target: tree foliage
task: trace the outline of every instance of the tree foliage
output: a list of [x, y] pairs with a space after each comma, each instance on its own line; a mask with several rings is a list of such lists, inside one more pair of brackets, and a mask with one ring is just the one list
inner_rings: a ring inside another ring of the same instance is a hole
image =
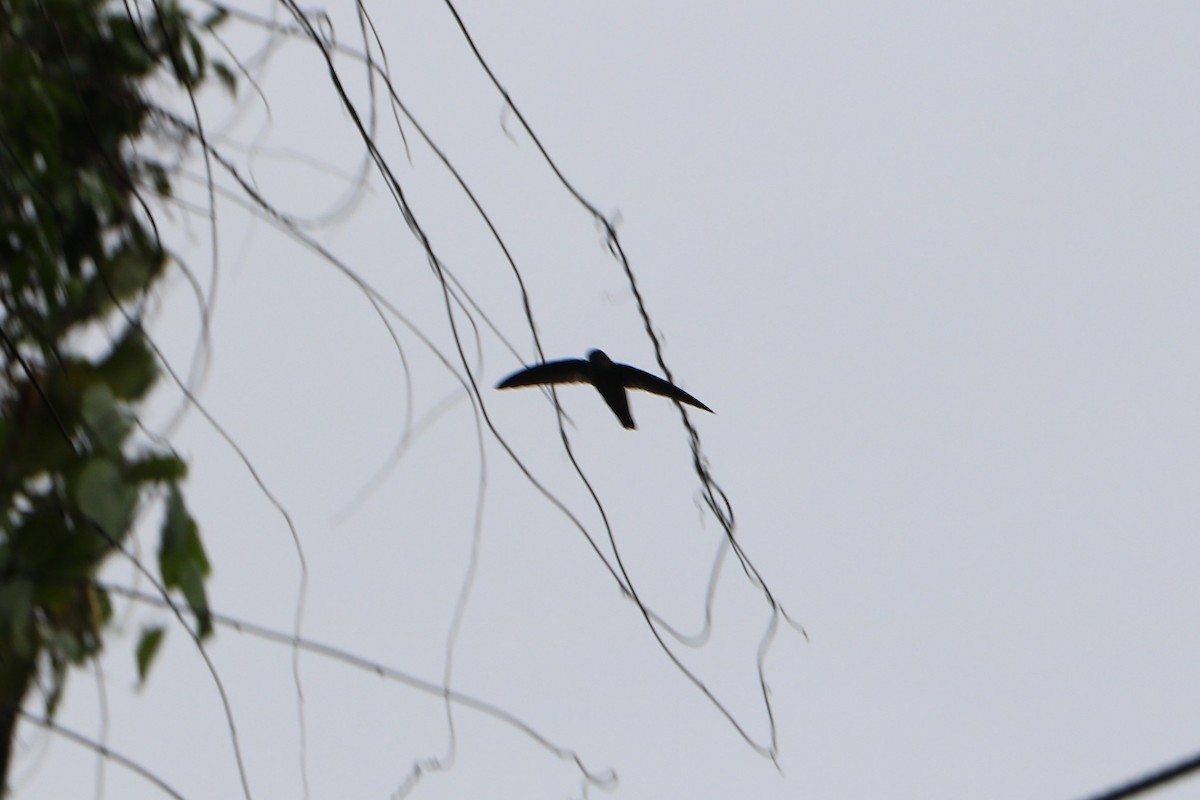
[[[144, 196], [171, 192], [167, 169], [144, 155], [143, 138], [153, 131], [154, 109], [143, 93], [147, 79], [164, 72], [188, 92], [203, 81], [209, 69], [193, 22], [174, 2], [155, 3], [153, 14], [133, 17], [128, 6], [93, 0], [0, 0], [0, 775], [7, 775], [13, 729], [34, 685], [41, 691], [46, 715], [53, 715], [70, 669], [100, 654], [113, 606], [95, 576], [111, 556], [132, 557], [127, 541], [141, 511], [156, 498], [165, 501], [156, 572], [139, 566], [163, 591], [179, 590], [194, 616], [198, 635], [212, 631], [204, 585], [210, 566], [179, 487], [187, 467], [178, 456], [137, 436], [137, 409], [159, 377], [159, 366], [140, 324], [146, 299], [169, 265]], [[137, 648], [138, 667], [144, 677], [162, 635], [151, 629]]]

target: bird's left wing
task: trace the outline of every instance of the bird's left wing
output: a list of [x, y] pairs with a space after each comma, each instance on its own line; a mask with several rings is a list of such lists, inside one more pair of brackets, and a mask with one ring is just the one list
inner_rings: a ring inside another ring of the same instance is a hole
[[712, 412], [710, 408], [694, 397], [668, 381], [639, 369], [625, 364], [616, 365], [621, 382], [628, 388], [638, 389], [677, 400], [707, 411]]
[[579, 359], [565, 359], [540, 364], [515, 372], [497, 384], [497, 388], [501, 389], [543, 384], [590, 382], [587, 361]]

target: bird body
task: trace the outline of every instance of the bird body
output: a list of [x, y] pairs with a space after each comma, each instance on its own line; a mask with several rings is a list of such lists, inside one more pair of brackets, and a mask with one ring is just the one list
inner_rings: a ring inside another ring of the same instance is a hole
[[632, 429], [636, 427], [629, 408], [627, 389], [639, 389], [670, 398], [710, 412], [713, 411], [694, 397], [668, 381], [629, 365], [613, 362], [602, 350], [589, 351], [587, 359], [568, 359], [546, 362], [513, 373], [498, 384], [496, 388], [503, 389], [535, 385], [567, 383], [589, 383], [594, 386], [625, 428]]

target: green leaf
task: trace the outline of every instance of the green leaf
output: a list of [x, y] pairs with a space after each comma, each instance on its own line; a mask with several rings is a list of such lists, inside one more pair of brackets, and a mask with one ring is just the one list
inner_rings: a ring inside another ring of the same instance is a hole
[[154, 626], [143, 629], [136, 648], [136, 659], [139, 681], [139, 687], [145, 684], [149, 669], [160, 648], [165, 632], [164, 628], [160, 626]]
[[177, 586], [180, 574], [185, 565], [192, 563], [197, 565], [203, 575], [209, 572], [208, 562], [198, 535], [198, 527], [185, 506], [181, 493], [175, 484], [168, 489], [167, 508], [161, 531], [159, 555], [161, 575], [169, 586]]
[[92, 442], [101, 450], [107, 453], [119, 456], [122, 445], [130, 429], [132, 424], [121, 409], [117, 407], [113, 393], [108, 386], [102, 383], [96, 383], [87, 387], [83, 393], [82, 414], [90, 434]]
[[135, 400], [141, 398], [149, 389], [158, 377], [158, 366], [152, 351], [148, 346], [142, 333], [137, 328], [129, 327], [104, 361], [97, 365], [97, 374], [111, 389], [114, 397], [125, 400]]
[[52, 653], [50, 659], [51, 665], [48, 688], [43, 690], [45, 694], [45, 716], [53, 717], [62, 698], [64, 689], [67, 664], [59, 655]]
[[143, 166], [156, 192], [163, 197], [172, 197], [172, 188], [169, 175], [166, 169], [160, 164], [153, 161], [147, 160]]
[[112, 538], [119, 541], [129, 528], [138, 496], [137, 488], [126, 484], [117, 465], [107, 458], [97, 457], [88, 460], [80, 474], [76, 488], [76, 501], [81, 512], [95, 522]]
[[66, 663], [78, 664], [82, 662], [89, 652], [86, 645], [74, 631], [52, 628], [48, 628], [44, 634], [46, 649], [56, 657]]
[[10, 579], [0, 582], [0, 641], [0, 652], [10, 651], [20, 658], [30, 658], [35, 654], [30, 635], [32, 626], [33, 616], [32, 608], [33, 586], [31, 581], [23, 579]]
[[147, 290], [156, 271], [156, 266], [149, 256], [136, 247], [126, 244], [113, 254], [108, 263], [102, 266], [98, 264], [99, 272], [97, 279], [99, 286], [110, 300], [114, 297], [119, 301], [128, 299]]
[[83, 197], [91, 207], [102, 215], [106, 215], [112, 208], [119, 208], [122, 204], [122, 200], [112, 183], [107, 181], [90, 168], [78, 172], [78, 187]]
[[206, 54], [202, 44], [197, 36], [189, 29], [185, 29], [185, 37], [191, 54], [192, 66], [186, 85], [193, 86], [204, 78], [206, 67]]
[[73, 275], [64, 276], [63, 290], [67, 307], [72, 307], [77, 306], [85, 300], [86, 296], [86, 288], [84, 282], [78, 277]]
[[142, 35], [132, 20], [124, 14], [109, 16], [108, 23], [111, 33], [114, 50], [121, 56], [122, 63], [131, 74], [138, 75], [143, 74], [153, 67], [154, 61], [143, 43]]
[[228, 18], [229, 12], [227, 8], [223, 6], [217, 5], [212, 12], [204, 17], [200, 24], [204, 28], [210, 30], [222, 24]]
[[211, 619], [203, 581], [210, 571], [210, 566], [198, 533], [198, 527], [186, 509], [177, 486], [172, 484], [168, 492], [167, 507], [160, 538], [159, 559], [160, 571], [165, 587], [180, 589], [192, 612], [196, 615], [201, 637], [211, 633]]
[[237, 76], [226, 64], [220, 61], [212, 61], [212, 68], [221, 84], [231, 96], [236, 96], [237, 84]]
[[180, 575], [179, 586], [190, 608], [197, 618], [198, 626], [197, 632], [202, 638], [212, 633], [211, 615], [204, 586], [204, 573], [196, 562], [189, 562], [184, 566]]
[[156, 454], [131, 463], [126, 467], [125, 476], [127, 481], [139, 484], [147, 482], [171, 482], [181, 480], [187, 475], [187, 464], [179, 456]]

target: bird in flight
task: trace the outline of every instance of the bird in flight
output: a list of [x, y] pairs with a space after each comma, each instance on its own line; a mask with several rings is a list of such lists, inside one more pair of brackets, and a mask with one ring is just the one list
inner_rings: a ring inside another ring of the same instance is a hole
[[497, 385], [498, 390], [535, 385], [567, 383], [589, 383], [594, 386], [626, 429], [632, 429], [636, 427], [629, 408], [627, 389], [638, 389], [667, 397], [713, 413], [710, 408], [691, 395], [668, 381], [629, 365], [613, 362], [602, 350], [590, 350], [587, 359], [566, 359], [547, 362], [523, 369], [508, 376]]

